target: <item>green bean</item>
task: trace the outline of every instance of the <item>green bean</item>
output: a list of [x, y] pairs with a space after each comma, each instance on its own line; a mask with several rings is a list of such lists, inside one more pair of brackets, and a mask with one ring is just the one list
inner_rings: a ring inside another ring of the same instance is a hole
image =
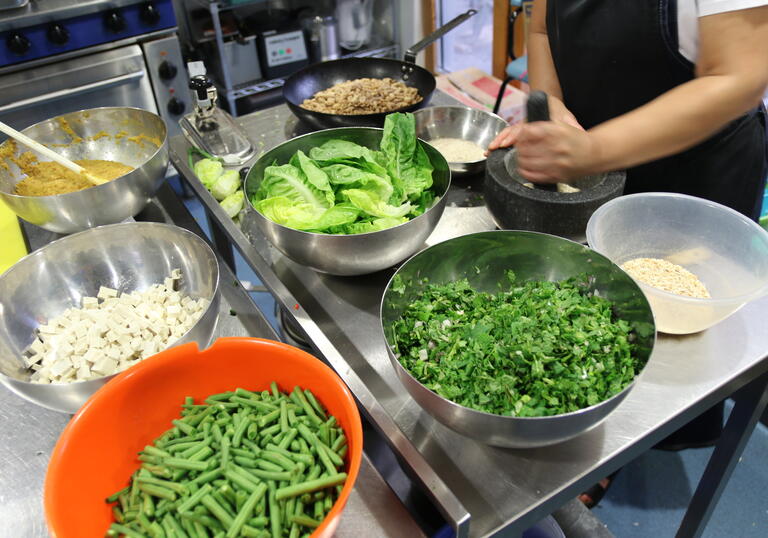
[[180, 525], [189, 537], [190, 536], [193, 538], [197, 538], [197, 534], [191, 521], [187, 519], [183, 519], [177, 520]]
[[258, 456], [263, 459], [273, 463], [281, 467], [287, 471], [292, 471], [296, 468], [296, 464], [284, 455], [276, 451], [266, 449], [261, 452], [262, 453]]
[[284, 397], [275, 381], [270, 382], [270, 387], [273, 397], [275, 398], [279, 398]]
[[179, 514], [181, 518], [189, 520], [193, 522], [197, 522], [206, 527], [214, 531], [218, 531], [223, 529], [222, 524], [217, 520], [207, 515], [200, 514], [189, 512], [184, 512]]
[[143, 495], [142, 508], [142, 513], [149, 517], [153, 516], [155, 512], [155, 505], [151, 495], [147, 494]]
[[263, 470], [274, 472], [282, 472], [286, 470], [279, 465], [271, 462], [264, 459], [256, 460], [256, 468], [259, 468]]
[[331, 448], [334, 452], [338, 453], [338, 452], [342, 446], [346, 443], [346, 438], [344, 434], [342, 432], [342, 434], [338, 436], [332, 445]]
[[162, 450], [157, 448], [151, 445], [146, 445], [142, 452], [152, 456], [165, 457], [169, 457], [172, 455], [164, 450]]
[[151, 524], [151, 536], [154, 538], [166, 538], [166, 535], [161, 524], [154, 520]]
[[321, 501], [316, 500], [314, 503], [314, 517], [317, 519], [321, 519], [323, 516], [324, 509], [323, 508], [323, 502]]
[[289, 430], [287, 410], [287, 404], [285, 400], [280, 400], [280, 427], [282, 432], [286, 432]]
[[210, 484], [204, 484], [199, 490], [187, 498], [182, 503], [178, 505], [177, 510], [179, 512], [185, 512], [193, 508], [198, 504], [203, 497], [212, 491], [212, 488]]
[[112, 523], [109, 529], [130, 538], [147, 538], [146, 535], [134, 530], [129, 527], [116, 523]]
[[238, 473], [231, 469], [224, 470], [224, 476], [232, 482], [239, 486], [250, 493], [256, 490], [259, 484], [255, 482], [250, 479], [251, 478]]
[[288, 447], [298, 434], [298, 430], [296, 428], [290, 427], [283, 438], [278, 444], [278, 447], [282, 449], [287, 449]]
[[171, 467], [176, 469], [191, 470], [200, 471], [204, 471], [208, 469], [208, 463], [199, 461], [191, 461], [186, 459], [176, 458], [166, 458], [162, 461], [166, 466]]
[[308, 402], [306, 397], [299, 387], [295, 387], [293, 392], [298, 400], [300, 405], [309, 419], [315, 426], [319, 426], [322, 424], [323, 420], [320, 419], [312, 407]]
[[112, 512], [115, 519], [118, 523], [123, 523], [125, 520], [124, 515], [122, 511], [119, 506], [116, 505], [112, 507]]
[[119, 497], [129, 492], [130, 488], [130, 486], [126, 486], [126, 487], [114, 493], [105, 499], [107, 503], [112, 503], [118, 501]]
[[277, 408], [259, 418], [259, 425], [262, 429], [267, 425], [279, 419], [280, 415], [280, 410], [281, 409]]
[[282, 528], [279, 509], [276, 499], [274, 489], [270, 489], [268, 499], [268, 506], [270, 515], [270, 519], [272, 538], [281, 538], [282, 534]]
[[318, 448], [326, 452], [327, 455], [331, 461], [337, 468], [342, 467], [344, 463], [342, 458], [326, 444], [321, 444]]
[[[327, 416], [324, 410], [314, 396], [314, 395], [308, 388], [303, 391], [305, 397], [316, 413], [323, 421], [327, 420]], [[335, 425], [335, 418], [334, 423]]]
[[333, 475], [319, 478], [312, 480], [305, 481], [295, 485], [291, 485], [277, 490], [276, 497], [278, 500], [290, 497], [301, 495], [305, 493], [312, 492], [342, 483], [347, 479], [347, 473], [338, 473]]
[[293, 515], [288, 519], [293, 523], [306, 527], [317, 528], [320, 524], [320, 522], [305, 515]]
[[159, 486], [152, 484], [139, 483], [138, 488], [142, 491], [153, 496], [171, 500], [171, 501], [176, 499], [176, 493], [172, 490]]
[[220, 456], [221, 454], [220, 463], [220, 468], [225, 469], [229, 463], [230, 451], [230, 442], [229, 437], [222, 437], [220, 443]]
[[272, 412], [276, 409], [274, 405], [261, 401], [254, 400], [237, 396], [232, 397], [232, 401], [241, 404], [246, 405], [257, 410], [261, 412], [268, 413]]
[[196, 433], [196, 429], [183, 421], [178, 419], [175, 419], [171, 421], [179, 430], [188, 435], [192, 435], [192, 434]]
[[210, 482], [219, 477], [222, 473], [221, 469], [216, 469], [203, 473], [196, 477], [192, 482], [198, 485], [201, 485]]
[[170, 478], [172, 474], [169, 469], [161, 466], [146, 463], [142, 463], [140, 468], [146, 470], [155, 476], [159, 476], [163, 478]]
[[241, 440], [244, 433], [250, 422], [245, 416], [241, 416], [240, 421], [237, 425], [234, 432], [232, 439], [232, 446], [236, 448], [240, 446]]
[[172, 514], [169, 513], [164, 516], [163, 521], [168, 521], [168, 527], [172, 530], [174, 538], [189, 538], [187, 534], [184, 530], [179, 522]]
[[215, 403], [228, 400], [236, 393], [232, 392], [226, 392], [209, 396], [205, 400], [206, 403]]
[[261, 397], [261, 395], [247, 390], [248, 389], [238, 388], [235, 391], [235, 395], [240, 396], [245, 398], [249, 398], [255, 400], [259, 400]]
[[157, 485], [173, 491], [179, 494], [183, 494], [187, 492], [187, 488], [183, 485], [177, 483], [151, 477], [137, 476], [134, 480], [134, 482]]
[[183, 459], [187, 459], [201, 450], [207, 446], [211, 442], [204, 440], [197, 441], [194, 445], [187, 448], [181, 452], [181, 453], [173, 457], [179, 457]]
[[213, 491], [210, 495], [219, 505], [231, 518], [235, 518], [235, 513], [230, 504], [228, 500], [218, 491]]
[[199, 450], [187, 458], [189, 462], [190, 461], [203, 461], [208, 460], [210, 456], [214, 453], [213, 449], [209, 446], [202, 446]]
[[256, 516], [258, 517], [253, 517], [248, 520], [247, 523], [250, 527], [263, 528], [269, 523], [269, 519], [263, 516]]
[[339, 457], [343, 459], [346, 455], [348, 450], [348, 445], [343, 445], [339, 451], [336, 453], [340, 456]]
[[235, 448], [231, 448], [230, 451], [233, 456], [238, 456], [245, 457], [251, 459], [257, 458], [262, 450], [255, 446], [255, 450], [251, 449]]
[[264, 483], [259, 485], [258, 489], [252, 492], [236, 516], [232, 524], [226, 534], [227, 538], [233, 538], [239, 534], [246, 521], [251, 515], [259, 499], [265, 494], [267, 487]]
[[228, 513], [210, 494], [202, 497], [201, 502], [211, 513], [215, 517], [227, 528], [232, 525], [234, 518], [228, 514]]
[[256, 439], [258, 436], [258, 429], [257, 425], [255, 421], [252, 421], [248, 426], [246, 431], [245, 438], [252, 440]]

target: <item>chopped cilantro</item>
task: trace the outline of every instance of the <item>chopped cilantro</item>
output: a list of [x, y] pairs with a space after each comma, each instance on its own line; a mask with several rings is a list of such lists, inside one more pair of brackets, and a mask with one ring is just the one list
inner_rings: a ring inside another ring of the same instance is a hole
[[[441, 396], [464, 406], [494, 414], [524, 417], [547, 416], [575, 411], [598, 403], [620, 392], [634, 379], [644, 364], [636, 356], [635, 338], [629, 323], [614, 316], [610, 300], [588, 292], [588, 279], [582, 277], [556, 282], [516, 282], [514, 273], [508, 272], [509, 283], [497, 293], [478, 292], [465, 279], [442, 285], [426, 283], [423, 293], [407, 307], [391, 328], [396, 356], [404, 367], [424, 385]], [[406, 286], [396, 278], [391, 291], [402, 294]]]

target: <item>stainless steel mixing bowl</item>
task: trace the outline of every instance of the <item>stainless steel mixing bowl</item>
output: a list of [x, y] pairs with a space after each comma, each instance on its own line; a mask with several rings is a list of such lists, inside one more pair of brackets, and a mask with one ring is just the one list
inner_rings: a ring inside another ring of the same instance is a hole
[[[508, 125], [506, 121], [493, 113], [478, 109], [462, 106], [437, 106], [424, 108], [414, 112], [417, 136], [428, 143], [439, 138], [454, 138], [473, 142], [485, 149], [496, 136]], [[485, 169], [486, 158], [480, 160], [468, 162], [449, 162], [449, 167], [454, 177], [468, 176], [482, 173]]]
[[491, 292], [498, 291], [497, 284], [504, 280], [506, 271], [513, 270], [520, 280], [560, 280], [585, 273], [594, 278], [593, 289], [614, 304], [614, 314], [630, 323], [635, 330], [638, 352], [637, 357], [643, 365], [647, 362], [655, 342], [654, 318], [646, 298], [635, 282], [616, 265], [603, 256], [577, 243], [554, 236], [533, 232], [511, 231], [492, 231], [466, 235], [437, 244], [417, 254], [402, 265], [393, 278], [400, 277], [405, 284], [405, 294], [392, 292], [392, 281], [388, 284], [382, 300], [381, 311], [382, 329], [391, 363], [403, 385], [424, 410], [440, 422], [461, 434], [494, 446], [524, 448], [550, 445], [572, 438], [598, 425], [628, 394], [636, 380], [614, 396], [593, 406], [571, 413], [535, 418], [506, 417], [474, 410], [449, 401], [422, 385], [402, 366], [393, 353], [392, 325], [405, 309], [423, 290], [425, 277], [431, 283], [445, 283], [466, 278], [475, 289]]
[[[56, 233], [72, 233], [96, 226], [120, 222], [139, 213], [154, 195], [163, 181], [168, 163], [167, 130], [164, 122], [158, 115], [142, 109], [123, 107], [107, 107], [78, 111], [49, 119], [26, 128], [22, 132], [70, 159], [96, 159], [116, 161], [133, 167], [133, 171], [107, 183], [71, 193], [47, 196], [22, 196], [14, 194], [15, 185], [25, 177], [16, 165], [5, 159], [8, 169], [0, 165], [0, 199], [24, 220]], [[17, 143], [17, 154], [31, 150]], [[41, 161], [50, 160], [40, 156]]]
[[93, 380], [63, 384], [40, 384], [29, 382], [31, 372], [24, 367], [22, 354], [34, 340], [36, 328], [70, 307], [80, 307], [82, 298], [96, 295], [101, 285], [127, 292], [145, 289], [156, 283], [161, 283], [176, 267], [182, 271], [181, 292], [191, 297], [208, 299], [210, 304], [196, 324], [173, 345], [196, 341], [201, 348], [210, 344], [219, 311], [218, 268], [216, 257], [207, 243], [193, 233], [172, 225], [142, 222], [109, 225], [95, 228], [54, 241], [22, 259], [0, 276], [0, 382], [21, 397], [44, 407], [58, 411], [75, 413], [89, 397], [113, 376], [108, 376]]
[[443, 212], [450, 183], [450, 173], [447, 163], [440, 153], [427, 144], [423, 146], [434, 168], [432, 189], [438, 198], [433, 206], [421, 215], [399, 226], [375, 232], [351, 235], [334, 235], [305, 232], [283, 226], [268, 219], [255, 210], [250, 199], [257, 190], [263, 178], [264, 169], [276, 162], [280, 164], [286, 163], [297, 150], [306, 152], [330, 139], [343, 139], [377, 150], [384, 129], [379, 128], [354, 127], [323, 130], [294, 138], [263, 154], [251, 168], [245, 180], [245, 190], [248, 201], [246, 215], [243, 222], [243, 231], [252, 238], [256, 229], [287, 257], [298, 263], [320, 272], [342, 276], [369, 274], [392, 266], [411, 255], [424, 245], [425, 241], [434, 229]]

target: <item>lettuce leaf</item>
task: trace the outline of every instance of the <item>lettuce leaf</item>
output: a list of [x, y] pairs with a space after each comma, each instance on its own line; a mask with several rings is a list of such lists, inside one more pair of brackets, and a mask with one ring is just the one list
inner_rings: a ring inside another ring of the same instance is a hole
[[414, 118], [409, 114], [392, 114], [386, 117], [380, 152], [346, 140], [333, 139], [309, 150], [307, 154], [298, 150], [285, 165], [274, 164], [265, 169], [261, 184], [251, 200], [255, 208], [267, 218], [281, 225], [304, 231], [337, 234], [369, 233], [399, 225], [422, 214], [434, 203], [435, 196], [431, 191], [433, 169], [425, 152], [416, 139]]
[[368, 214], [377, 217], [402, 217], [408, 214], [414, 208], [409, 202], [399, 206], [391, 206], [383, 199], [376, 196], [369, 191], [360, 189], [348, 189], [341, 192], [343, 196], [347, 197], [353, 205]]
[[284, 197], [298, 204], [307, 204], [316, 209], [326, 209], [333, 205], [333, 199], [328, 199], [325, 192], [317, 188], [308, 180], [306, 175], [298, 168], [290, 164], [278, 166], [274, 165], [265, 168], [263, 179], [256, 194], [257, 200], [262, 200], [275, 197]]
[[433, 168], [426, 153], [419, 143], [415, 133], [415, 120], [412, 114], [393, 113], [386, 116], [381, 144], [381, 150], [386, 159], [387, 170], [392, 178], [398, 178], [402, 184], [403, 192], [407, 198], [413, 199], [432, 186], [432, 176]]

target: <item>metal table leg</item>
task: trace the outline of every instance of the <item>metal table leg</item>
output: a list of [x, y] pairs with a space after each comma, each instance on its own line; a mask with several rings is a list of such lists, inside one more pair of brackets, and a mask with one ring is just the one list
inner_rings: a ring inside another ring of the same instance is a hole
[[215, 218], [206, 210], [206, 218], [212, 237], [212, 239], [216, 249], [224, 262], [228, 265], [231, 270], [236, 273], [234, 253], [234, 248], [230, 240]]
[[696, 538], [701, 536], [738, 461], [760, 418], [768, 403], [768, 372], [747, 385], [734, 396], [735, 404], [726, 424], [720, 440], [717, 444], [693, 496], [676, 536], [678, 538]]

